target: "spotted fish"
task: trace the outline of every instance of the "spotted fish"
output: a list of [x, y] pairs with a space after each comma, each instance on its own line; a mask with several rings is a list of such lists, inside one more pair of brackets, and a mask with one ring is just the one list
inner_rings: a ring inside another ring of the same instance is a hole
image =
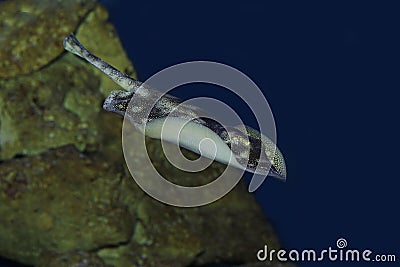
[[[100, 70], [126, 91], [114, 91], [104, 100], [103, 108], [107, 111], [116, 113], [126, 117], [137, 129], [147, 136], [171, 142], [194, 152], [223, 163], [254, 173], [271, 176], [281, 179], [286, 179], [286, 167], [283, 155], [271, 139], [248, 126], [236, 127], [225, 127], [215, 120], [206, 116], [202, 110], [195, 106], [186, 104], [176, 97], [162, 93], [126, 75], [91, 53], [71, 34], [65, 38], [63, 43], [66, 50], [84, 59]], [[199, 143], [205, 138], [210, 138], [214, 143], [214, 147], [206, 147], [200, 152]], [[183, 126], [178, 139], [174, 136], [168, 135], [169, 131], [164, 127], [179, 128]], [[145, 112], [151, 104], [151, 112]], [[134, 96], [134, 105], [129, 104]]]

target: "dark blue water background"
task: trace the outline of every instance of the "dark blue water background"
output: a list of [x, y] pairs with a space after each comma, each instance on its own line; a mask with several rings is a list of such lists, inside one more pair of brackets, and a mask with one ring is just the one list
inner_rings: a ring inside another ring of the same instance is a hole
[[[246, 73], [264, 92], [274, 113], [277, 126], [278, 143], [286, 158], [288, 169], [288, 178], [286, 184], [269, 178], [255, 194], [276, 229], [284, 247], [290, 249], [313, 248], [319, 250], [334, 246], [338, 238], [346, 238], [349, 248], [370, 249], [378, 253], [396, 253], [400, 259], [398, 206], [399, 175], [396, 171], [398, 154], [394, 153], [399, 144], [393, 141], [399, 112], [397, 92], [400, 88], [398, 81], [399, 62], [394, 49], [400, 24], [391, 6], [364, 2], [326, 2], [246, 1], [235, 3], [230, 1], [190, 2], [186, 3], [149, 1], [138, 3], [131, 1], [104, 1], [110, 10], [110, 19], [115, 25], [125, 47], [137, 70], [140, 79], [144, 80], [165, 67], [190, 60], [210, 60], [228, 64]], [[176, 90], [175, 94], [186, 99], [203, 94], [221, 99], [243, 112], [245, 118], [248, 111], [233, 96], [211, 86], [190, 86]], [[344, 264], [324, 262], [324, 266], [339, 266]], [[367, 263], [348, 263], [352, 266], [363, 266]], [[254, 126], [251, 116], [247, 116], [250, 124]], [[299, 266], [313, 265], [307, 262]]]

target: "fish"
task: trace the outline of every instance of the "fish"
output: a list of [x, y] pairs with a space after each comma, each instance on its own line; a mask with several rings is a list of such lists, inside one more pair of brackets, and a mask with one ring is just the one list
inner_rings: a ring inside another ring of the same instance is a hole
[[[116, 90], [111, 92], [104, 102], [103, 109], [126, 117], [133, 126], [146, 136], [173, 143], [205, 157], [219, 162], [251, 173], [274, 177], [286, 181], [287, 174], [285, 161], [283, 155], [277, 146], [269, 137], [250, 127], [242, 125], [236, 126], [226, 126], [209, 116], [197, 106], [186, 104], [180, 99], [168, 94], [163, 93], [139, 81], [120, 71], [87, 50], [72, 33], [64, 38], [63, 43], [65, 50], [82, 58], [104, 73], [124, 90]], [[200, 143], [206, 138], [213, 141], [201, 146]], [[181, 129], [178, 138], [175, 129]]]

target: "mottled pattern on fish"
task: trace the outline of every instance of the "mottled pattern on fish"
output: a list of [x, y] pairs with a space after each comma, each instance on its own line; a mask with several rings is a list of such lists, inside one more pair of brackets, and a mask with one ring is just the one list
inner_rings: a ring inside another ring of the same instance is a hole
[[[135, 125], [136, 128], [142, 129], [146, 124], [151, 122], [151, 121], [169, 116], [192, 120], [203, 125], [207, 124], [202, 119], [198, 118], [201, 110], [194, 106], [183, 104], [181, 100], [168, 94], [164, 95], [160, 92], [153, 89], [149, 89], [143, 85], [141, 87], [131, 91], [113, 91], [106, 99], [103, 105], [103, 108], [108, 111], [117, 113], [124, 116], [126, 114], [131, 123]], [[128, 105], [134, 96], [135, 105]], [[150, 114], [148, 108], [152, 108]]]
[[[106, 111], [114, 112], [127, 117], [134, 126], [144, 133], [146, 125], [157, 119], [164, 118], [170, 116], [192, 121], [206, 127], [218, 135], [231, 150], [235, 156], [236, 160], [241, 164], [244, 169], [254, 172], [258, 166], [259, 173], [266, 174], [270, 171], [270, 175], [283, 179], [286, 177], [286, 169], [283, 157], [274, 143], [267, 137], [248, 127], [225, 127], [205, 114], [202, 110], [195, 106], [185, 104], [179, 99], [170, 95], [162, 93], [126, 75], [92, 54], [84, 47], [80, 43], [73, 35], [65, 37], [64, 44], [65, 49], [83, 58], [106, 74], [126, 91], [113, 91], [105, 100], [103, 107]], [[129, 104], [134, 96], [134, 106]], [[150, 108], [152, 108], [150, 114], [147, 113]]]
[[[168, 95], [163, 95], [159, 92], [154, 90], [148, 90], [144, 95], [142, 88], [135, 92], [113, 91], [104, 103], [103, 108], [108, 111], [117, 113], [124, 116], [126, 113], [128, 120], [143, 132], [146, 124], [156, 119], [167, 117], [167, 116], [181, 118], [198, 123], [210, 129], [218, 135], [233, 151], [239, 163], [243, 164], [247, 161], [247, 167], [256, 168], [259, 162], [261, 147], [261, 140], [253, 137], [249, 137], [244, 133], [237, 129], [232, 127], [225, 127], [211, 118], [204, 117], [205, 114], [196, 106], [182, 104], [181, 100], [175, 97]], [[149, 115], [147, 111], [144, 107], [150, 107], [156, 102]], [[135, 105], [128, 105], [134, 95], [135, 97]], [[268, 159], [264, 164], [270, 165]], [[158, 102], [153, 100], [159, 98]], [[141, 95], [136, 93], [141, 91]]]

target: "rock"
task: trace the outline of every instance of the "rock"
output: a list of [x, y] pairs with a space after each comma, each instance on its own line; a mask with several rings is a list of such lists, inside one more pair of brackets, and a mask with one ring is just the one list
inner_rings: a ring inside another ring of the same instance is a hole
[[[94, 53], [132, 76], [136, 75], [132, 65], [127, 57], [113, 28], [107, 21], [107, 11], [92, 0], [48, 1], [9, 0], [0, 4], [0, 128], [0, 255], [19, 262], [43, 267], [52, 266], [113, 266], [117, 267], [134, 266], [192, 266], [219, 263], [247, 263], [256, 261], [256, 253], [266, 242], [271, 249], [279, 247], [277, 238], [252, 195], [247, 192], [243, 182], [223, 198], [209, 205], [196, 208], [178, 208], [163, 204], [146, 195], [137, 185], [126, 168], [121, 149], [121, 117], [102, 111], [101, 106], [104, 97], [117, 86], [92, 66], [72, 55], [63, 52], [62, 38], [72, 31]], [[194, 174], [189, 174], [172, 167], [163, 154], [159, 141], [147, 139], [149, 153], [154, 165], [168, 180], [181, 185], [192, 186], [205, 184], [216, 178], [224, 169], [224, 165], [215, 162], [207, 170]], [[131, 146], [135, 161], [140, 162], [146, 155], [135, 153], [135, 144]], [[197, 158], [191, 152], [183, 151], [190, 158]]]
[[[222, 199], [209, 205], [197, 208], [179, 208], [166, 205], [144, 195], [122, 166], [114, 163], [110, 164], [103, 157], [96, 154], [82, 154], [71, 145], [52, 150], [40, 155], [15, 159], [5, 162], [0, 165], [0, 238], [0, 255], [28, 264], [44, 263], [42, 257], [47, 258], [47, 252], [61, 254], [68, 258], [69, 252], [78, 250], [95, 252], [107, 264], [118, 267], [133, 266], [186, 266], [190, 264], [202, 265], [221, 262], [246, 262], [254, 260], [256, 251], [267, 243], [272, 248], [278, 248], [278, 243], [272, 228], [265, 220], [261, 210], [256, 204], [253, 196], [247, 193], [244, 184], [240, 185]], [[203, 181], [210, 179], [210, 170], [199, 173], [195, 179]], [[222, 171], [222, 166], [216, 165], [210, 169], [216, 170]]]
[[58, 1], [48, 0], [33, 0], [31, 1], [19, 0], [13, 1], [5, 1], [0, 3], [0, 45], [1, 49], [0, 58], [0, 78], [8, 78], [31, 73], [45, 66], [59, 55], [63, 50], [62, 43], [63, 37], [75, 29], [84, 17], [95, 6], [96, 0], [83, 1], [79, 0]]
[[[80, 153], [72, 146], [65, 146], [36, 156], [13, 159], [0, 165], [0, 229], [0, 253], [5, 257], [29, 264], [35, 263], [39, 255], [45, 251], [61, 253], [77, 250], [87, 251], [128, 241], [132, 233], [135, 215], [130, 213], [125, 205], [119, 202], [119, 185], [123, 176], [123, 169], [109, 164], [96, 156], [86, 156]], [[132, 193], [138, 197], [141, 193]]]
[[[115, 139], [121, 137], [121, 132], [114, 129], [121, 129], [121, 119], [105, 112], [101, 108], [104, 97], [100, 91], [107, 95], [115, 85], [111, 86], [109, 79], [87, 64], [70, 54], [64, 54], [61, 58], [49, 64], [53, 57], [47, 57], [46, 67], [30, 74], [7, 79], [0, 79], [0, 159], [8, 159], [18, 155], [35, 155], [50, 149], [68, 144], [73, 144], [81, 151], [96, 151], [101, 149], [109, 138]], [[112, 59], [112, 63], [119, 68], [128, 70], [135, 75], [132, 65], [124, 52], [112, 26], [106, 21], [108, 16], [104, 8], [97, 6], [85, 19], [79, 27], [78, 36], [85, 40], [90, 40], [89, 45], [92, 50]], [[54, 57], [59, 56], [62, 50], [62, 40], [65, 36], [59, 36], [59, 42]], [[35, 10], [36, 1], [32, 1], [29, 9], [27, 2], [23, 5], [26, 10]], [[79, 1], [63, 1], [68, 3], [70, 9], [75, 2], [75, 9], [80, 9]], [[32, 34], [22, 30], [30, 27], [13, 29], [21, 32], [20, 35]], [[27, 57], [25, 65], [30, 66], [36, 64]], [[107, 40], [110, 45], [103, 45], [102, 38]], [[7, 7], [11, 1], [7, 1], [0, 4]], [[41, 49], [47, 51], [48, 47], [43, 43]], [[105, 146], [115, 152], [119, 149]], [[36, 37], [42, 40], [42, 34]], [[117, 135], [110, 137], [110, 132]], [[119, 148], [121, 144], [114, 142]], [[104, 48], [108, 52], [101, 52]], [[45, 18], [51, 21], [52, 17]], [[67, 32], [75, 30], [71, 28]]]
[[41, 258], [35, 267], [75, 267], [79, 266], [90, 267], [113, 267], [105, 264], [103, 260], [94, 253], [89, 253], [81, 251], [70, 252], [72, 253], [59, 254], [49, 253]]
[[246, 192], [245, 188], [242, 184], [223, 198], [212, 204], [198, 208], [179, 208], [167, 206], [147, 197], [143, 199], [137, 207], [138, 222], [135, 227], [135, 232], [131, 243], [115, 248], [107, 248], [99, 250], [98, 254], [110, 265], [124, 267], [133, 266], [204, 266], [208, 264], [236, 262], [247, 262], [256, 260], [256, 253], [266, 242], [273, 247], [278, 246], [272, 227], [264, 220], [261, 210], [255, 205], [254, 198]]
[[[79, 27], [77, 31], [77, 38], [91, 51], [101, 58], [107, 59], [107, 62], [132, 77], [137, 78], [136, 72], [126, 54], [124, 50], [117, 34], [113, 26], [107, 22], [108, 17], [108, 13], [106, 9], [98, 5], [86, 18]], [[92, 66], [88, 66], [100, 79], [100, 90], [105, 98], [107, 97], [112, 90], [117, 90], [118, 86], [110, 79], [100, 71]]]
[[98, 90], [99, 82], [95, 75], [86, 69], [81, 62], [74, 61], [69, 58], [64, 57], [45, 69], [30, 75], [7, 80], [0, 80], [0, 159], [9, 159], [16, 155], [32, 155], [40, 153], [48, 149], [74, 143], [82, 152], [90, 145], [94, 146], [101, 141], [100, 131], [101, 123], [97, 122], [101, 120], [99, 113], [102, 100], [102, 96]]

